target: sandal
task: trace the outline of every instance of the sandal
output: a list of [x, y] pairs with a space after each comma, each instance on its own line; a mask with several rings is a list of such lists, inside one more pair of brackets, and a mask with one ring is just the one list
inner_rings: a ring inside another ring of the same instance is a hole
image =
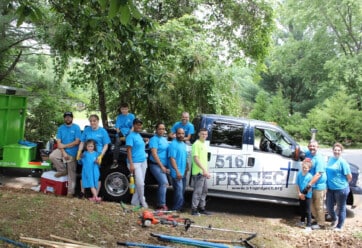
[[83, 199], [85, 196], [86, 195], [82, 192], [80, 192], [78, 196], [79, 199]]

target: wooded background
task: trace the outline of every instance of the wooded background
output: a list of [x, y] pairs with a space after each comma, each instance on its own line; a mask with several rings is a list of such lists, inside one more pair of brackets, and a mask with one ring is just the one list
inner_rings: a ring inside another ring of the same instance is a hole
[[212, 113], [253, 118], [277, 123], [298, 140], [309, 140], [311, 128], [318, 128], [317, 139], [328, 145], [338, 141], [348, 145], [358, 146], [362, 139], [361, 93], [362, 89], [362, 1], [348, 0], [287, 0], [283, 1], [251, 0], [98, 0], [23, 0], [11, 1], [3, 0], [0, 4], [0, 84], [10, 86], [24, 88], [30, 92], [26, 137], [30, 140], [46, 140], [55, 133], [58, 125], [63, 122], [62, 113], [67, 110], [100, 111], [104, 126], [118, 114], [117, 109], [121, 102], [129, 103], [131, 111], [144, 120], [144, 126], [150, 130], [159, 121], [163, 121], [169, 127], [179, 119], [183, 111], [188, 111], [191, 117], [201, 113]]

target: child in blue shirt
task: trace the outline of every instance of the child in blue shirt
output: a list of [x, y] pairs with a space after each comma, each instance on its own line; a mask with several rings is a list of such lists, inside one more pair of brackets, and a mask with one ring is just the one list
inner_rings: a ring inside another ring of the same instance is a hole
[[97, 152], [96, 143], [94, 140], [90, 139], [85, 142], [86, 151], [83, 154], [81, 159], [81, 163], [83, 167], [82, 170], [82, 179], [81, 181], [83, 190], [84, 189], [89, 187], [93, 196], [93, 197], [89, 198], [90, 201], [97, 202], [97, 203], [101, 201], [101, 197], [98, 197], [98, 192], [100, 172], [99, 166], [100, 166], [97, 161], [98, 155], [99, 157], [99, 152]]
[[309, 172], [311, 167], [312, 167], [312, 162], [310, 158], [307, 158], [303, 160], [301, 169], [298, 173], [297, 178], [297, 190], [299, 198], [300, 210], [300, 212], [301, 216], [299, 225], [304, 227], [305, 221], [306, 217], [307, 218], [306, 229], [307, 231], [311, 231], [311, 210], [312, 196], [312, 192], [311, 188], [307, 189], [308, 184], [312, 178], [313, 177], [311, 173]]
[[127, 103], [122, 103], [120, 107], [120, 113], [117, 117], [115, 126], [116, 130], [116, 134], [114, 151], [113, 156], [113, 163], [110, 169], [114, 169], [118, 167], [119, 148], [121, 139], [124, 143], [125, 137], [129, 134], [133, 127], [133, 122], [135, 118], [135, 114], [129, 113], [129, 107]]

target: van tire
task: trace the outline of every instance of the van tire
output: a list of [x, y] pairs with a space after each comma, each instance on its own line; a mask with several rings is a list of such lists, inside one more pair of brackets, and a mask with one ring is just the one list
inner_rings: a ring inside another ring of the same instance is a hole
[[129, 177], [128, 179], [129, 172], [127, 168], [121, 167], [122, 168], [110, 169], [105, 170], [102, 176], [102, 180], [100, 192], [100, 196], [107, 201], [124, 202], [129, 203], [132, 195], [129, 193]]

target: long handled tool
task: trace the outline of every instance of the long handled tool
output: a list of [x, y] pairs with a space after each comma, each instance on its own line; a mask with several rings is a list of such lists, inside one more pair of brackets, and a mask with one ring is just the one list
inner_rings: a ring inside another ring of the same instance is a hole
[[159, 245], [149, 244], [133, 242], [125, 242], [117, 241], [117, 245], [128, 246], [133, 247], [131, 246], [135, 247], [139, 247], [154, 248], [170, 248], [172, 247]]
[[201, 226], [193, 224], [194, 222], [191, 220], [187, 218], [185, 218], [183, 223], [165, 220], [161, 220], [160, 223], [162, 224], [166, 224], [175, 226], [182, 225], [184, 226], [186, 231], [191, 227], [199, 228], [204, 229], [210, 230], [214, 230], [226, 232], [232, 232], [245, 234], [253, 236], [249, 239], [249, 240], [255, 237], [256, 237], [257, 234], [256, 233], [238, 230], [233, 230], [221, 228], [217, 228], [210, 226], [212, 225], [206, 226]]
[[[252, 238], [256, 237], [257, 234], [252, 232], [243, 231], [239, 230], [233, 230], [221, 228], [217, 228], [210, 226], [212, 225], [206, 226], [204, 226], [194, 225], [192, 221], [188, 219], [186, 219], [184, 224], [185, 226], [185, 230], [187, 231], [190, 227], [201, 228], [201, 229], [214, 230], [226, 232], [233, 232], [238, 233], [247, 234], [252, 236]], [[250, 237], [249, 241], [251, 239]]]
[[200, 247], [209, 248], [244, 248], [246, 247], [238, 246], [232, 246], [225, 244], [216, 243], [212, 242], [202, 241], [190, 238], [180, 237], [166, 235], [160, 234], [151, 233], [151, 236], [156, 237], [160, 240], [165, 241], [171, 242], [178, 243]]
[[[186, 232], [190, 227], [203, 228], [201, 229], [214, 230], [226, 232], [232, 232], [244, 234], [248, 235], [248, 237], [244, 239], [241, 239], [234, 243], [244, 243], [248, 247], [254, 247], [253, 245], [249, 243], [249, 241], [257, 236], [257, 233], [250, 232], [237, 230], [233, 230], [221, 228], [215, 228], [210, 225], [208, 226], [204, 226], [194, 225], [192, 220], [186, 218], [183, 224], [185, 228]], [[166, 224], [171, 225], [175, 227], [176, 226], [181, 225], [181, 223], [173, 221], [163, 220], [161, 220], [160, 223], [162, 224]], [[214, 240], [211, 240], [211, 242], [220, 243], [221, 241], [218, 242]], [[230, 244], [235, 242], [225, 242], [229, 244]], [[208, 240], [204, 240], [202, 241], [206, 241]]]

